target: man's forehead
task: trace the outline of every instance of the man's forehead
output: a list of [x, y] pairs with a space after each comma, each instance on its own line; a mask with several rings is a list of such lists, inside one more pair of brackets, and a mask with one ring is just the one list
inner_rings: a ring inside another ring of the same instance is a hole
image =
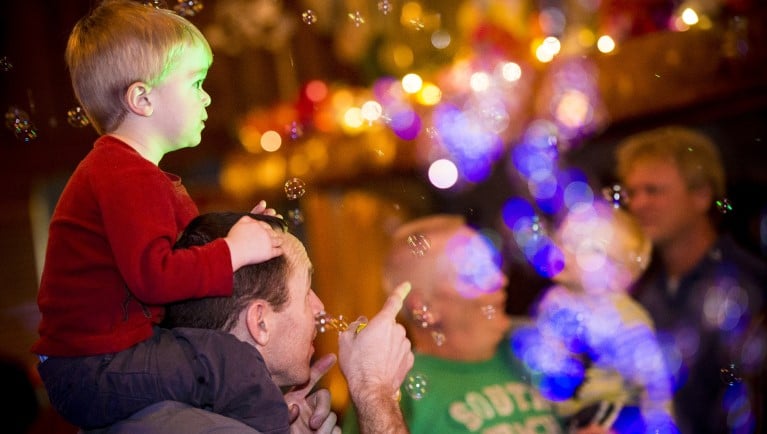
[[297, 265], [304, 265], [310, 269], [312, 269], [312, 265], [305, 247], [299, 239], [290, 233], [284, 233], [283, 249], [284, 253], [289, 263]]

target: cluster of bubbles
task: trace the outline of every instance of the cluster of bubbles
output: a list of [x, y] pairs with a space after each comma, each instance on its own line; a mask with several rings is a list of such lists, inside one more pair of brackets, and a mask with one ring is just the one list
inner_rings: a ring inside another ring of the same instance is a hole
[[349, 323], [343, 315], [335, 316], [329, 314], [323, 310], [315, 316], [315, 325], [319, 333], [324, 333], [327, 331], [335, 331], [339, 333], [347, 330], [349, 326]]
[[[284, 185], [284, 190], [288, 199], [292, 201], [301, 198], [306, 192], [306, 183], [299, 178], [295, 177], [286, 181]], [[304, 215], [298, 207], [288, 210], [288, 221], [292, 223], [295, 227], [304, 223]]]
[[26, 112], [18, 107], [11, 106], [5, 114], [5, 126], [14, 133], [16, 138], [24, 142], [29, 142], [37, 138], [37, 129]]
[[90, 123], [88, 118], [84, 111], [81, 107], [78, 106], [71, 109], [67, 112], [67, 120], [68, 124], [74, 127], [79, 128], [87, 127]]
[[416, 306], [410, 311], [413, 321], [423, 329], [432, 328], [431, 336], [437, 346], [443, 346], [446, 340], [444, 333], [440, 330], [433, 313], [429, 307], [425, 305]]
[[[349, 329], [349, 323], [343, 315], [336, 316], [329, 314], [325, 311], [322, 311], [315, 316], [315, 327], [319, 333], [324, 333], [330, 331], [334, 331], [340, 333]], [[419, 400], [423, 398], [428, 391], [428, 381], [424, 374], [417, 372], [410, 372], [405, 380], [403, 387], [408, 395], [415, 400]], [[365, 322], [360, 326], [364, 329]]]
[[[318, 22], [318, 15], [313, 9], [306, 9], [301, 14], [301, 19], [303, 23], [310, 26]], [[377, 4], [378, 9], [383, 15], [387, 15], [393, 11], [394, 6], [390, 0], [380, 0]], [[347, 14], [348, 17], [356, 27], [359, 27], [366, 22], [360, 11], [354, 11]], [[421, 22], [421, 28], [423, 28], [423, 24]]]
[[[204, 7], [202, 0], [177, 0], [175, 5], [171, 9], [177, 14], [184, 17], [192, 17], [198, 14]], [[142, 3], [147, 6], [153, 7], [156, 9], [169, 9], [168, 4], [166, 0], [146, 0]]]

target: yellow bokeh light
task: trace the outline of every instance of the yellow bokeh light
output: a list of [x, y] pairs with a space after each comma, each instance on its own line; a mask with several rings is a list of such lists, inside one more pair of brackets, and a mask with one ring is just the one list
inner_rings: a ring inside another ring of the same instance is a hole
[[691, 8], [687, 8], [682, 11], [681, 18], [686, 25], [691, 26], [697, 24], [699, 20], [698, 14]]
[[343, 127], [345, 131], [349, 132], [353, 132], [360, 129], [363, 125], [364, 119], [363, 120], [361, 109], [357, 107], [351, 107], [345, 111], [343, 118]]
[[570, 89], [564, 93], [558, 103], [555, 112], [555, 116], [559, 122], [570, 128], [576, 128], [584, 125], [590, 121], [591, 113], [591, 105], [588, 96], [582, 92], [574, 89]]
[[404, 76], [401, 81], [402, 87], [405, 92], [409, 94], [414, 94], [420, 91], [423, 85], [423, 81], [421, 77], [417, 74], [413, 73], [409, 73]]
[[511, 82], [516, 82], [521, 78], [522, 74], [522, 70], [519, 64], [512, 62], [507, 62], [502, 65], [501, 70], [501, 74], [504, 80]]
[[392, 51], [393, 61], [396, 66], [401, 69], [405, 69], [410, 67], [413, 63], [414, 58], [414, 54], [412, 50], [409, 46], [402, 44], [397, 44]]
[[490, 79], [489, 75], [485, 72], [476, 72], [471, 75], [470, 82], [470, 86], [474, 92], [483, 92], [487, 90], [490, 86]]
[[256, 127], [249, 125], [243, 125], [239, 130], [238, 136], [241, 143], [243, 147], [247, 152], [252, 153], [257, 153], [261, 151], [261, 133]]
[[310, 168], [310, 164], [309, 160], [305, 154], [301, 153], [295, 153], [290, 157], [289, 164], [289, 171], [292, 176], [299, 177], [303, 177], [309, 172]]
[[442, 95], [441, 89], [436, 85], [427, 81], [422, 87], [421, 91], [417, 93], [416, 98], [419, 103], [426, 106], [431, 106], [435, 105], [441, 101]]
[[354, 96], [350, 90], [346, 89], [338, 89], [332, 96], [332, 105], [333, 109], [337, 112], [345, 112], [348, 108], [354, 104]]
[[407, 2], [402, 6], [400, 18], [400, 23], [404, 26], [411, 26], [411, 23], [415, 21], [421, 21], [423, 12], [422, 8], [420, 3], [416, 2]]
[[605, 53], [610, 53], [614, 51], [616, 45], [613, 39], [608, 35], [604, 35], [598, 38], [597, 44], [597, 48], [600, 52]]
[[584, 27], [578, 31], [577, 36], [577, 40], [580, 46], [588, 48], [594, 45], [596, 41], [596, 36], [592, 30], [588, 28]]
[[273, 130], [266, 131], [261, 137], [260, 144], [262, 149], [268, 152], [274, 152], [281, 148], [282, 143], [282, 139], [279, 133]]
[[371, 123], [377, 121], [381, 117], [383, 110], [382, 106], [378, 102], [373, 100], [369, 100], [364, 103], [361, 107], [361, 115], [363, 119]]
[[537, 41], [533, 43], [535, 56], [540, 62], [547, 63], [553, 60], [553, 59], [559, 52], [561, 48], [561, 43], [557, 38], [552, 36], [548, 36], [541, 41], [536, 45]]

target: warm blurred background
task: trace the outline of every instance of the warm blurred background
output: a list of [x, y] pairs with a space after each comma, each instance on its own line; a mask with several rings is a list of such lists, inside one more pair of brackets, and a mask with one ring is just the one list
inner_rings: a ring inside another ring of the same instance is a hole
[[[526, 236], [503, 226], [502, 207], [514, 196], [535, 204], [542, 228], [562, 204], [562, 193], [570, 184], [584, 194], [602, 195], [614, 182], [612, 149], [627, 134], [669, 122], [699, 127], [717, 140], [728, 170], [728, 209], [723, 219], [736, 238], [759, 255], [767, 256], [767, 6], [763, 0], [202, 0], [144, 1], [176, 9], [204, 30], [216, 56], [205, 87], [213, 99], [201, 146], [167, 155], [160, 166], [181, 176], [202, 210], [247, 209], [262, 197], [288, 218], [294, 231], [305, 240], [316, 268], [314, 286], [330, 312], [351, 317], [374, 314], [382, 301], [380, 266], [388, 230], [403, 219], [431, 212], [460, 212], [492, 238], [505, 253], [510, 276], [509, 312], [523, 315], [545, 281], [530, 264], [519, 245]], [[16, 362], [34, 377], [35, 358], [29, 353], [39, 317], [35, 301], [49, 215], [64, 182], [97, 136], [77, 112], [63, 57], [68, 32], [97, 0], [5, 2], [0, 19], [0, 103], [7, 126], [0, 131], [1, 223], [0, 357]], [[337, 372], [328, 379], [338, 411], [345, 407], [345, 386]], [[65, 430], [43, 410], [35, 428], [39, 433]], [[320, 335], [319, 352], [334, 351], [333, 336]], [[542, 184], [539, 171], [548, 168], [550, 174]]]

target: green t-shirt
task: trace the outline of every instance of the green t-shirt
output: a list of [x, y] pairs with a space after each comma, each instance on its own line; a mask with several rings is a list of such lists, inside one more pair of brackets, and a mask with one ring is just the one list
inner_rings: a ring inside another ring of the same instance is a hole
[[[560, 422], [549, 403], [526, 381], [525, 371], [521, 363], [511, 354], [505, 341], [491, 360], [480, 362], [466, 362], [452, 361], [416, 353], [414, 366], [410, 374], [420, 374], [426, 378], [427, 390], [421, 399], [413, 399], [406, 391], [407, 382], [403, 384], [401, 405], [405, 419], [412, 434], [457, 434], [470, 433], [493, 434], [559, 434], [563, 432]], [[359, 432], [354, 411], [351, 407], [344, 418], [343, 434], [355, 434]]]

